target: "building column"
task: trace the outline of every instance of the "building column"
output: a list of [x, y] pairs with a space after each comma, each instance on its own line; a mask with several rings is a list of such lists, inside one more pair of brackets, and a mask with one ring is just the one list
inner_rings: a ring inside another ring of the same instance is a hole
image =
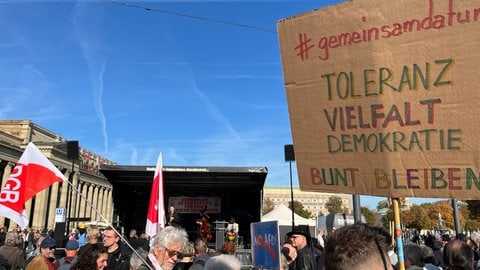
[[[66, 181], [62, 182], [61, 188], [60, 191], [60, 199], [58, 207], [67, 209], [66, 208], [67, 206], [67, 200], [68, 188], [69, 184], [67, 179]], [[64, 174], [64, 178], [69, 179], [69, 175], [72, 173], [68, 171]]]
[[[104, 197], [105, 187], [101, 186], [99, 187], [98, 196], [98, 209], [100, 213], [101, 216], [105, 217], [104, 206]], [[104, 221], [97, 213], [97, 221], [102, 221], [102, 222]]]
[[[5, 167], [2, 174], [2, 180], [1, 189], [3, 190], [4, 187], [7, 181], [10, 176], [12, 170], [14, 166], [14, 163], [8, 162]], [[5, 226], [5, 217], [1, 216], [0, 217], [0, 223], [2, 227]]]
[[40, 229], [40, 230], [44, 229], [45, 225], [47, 209], [47, 201], [49, 189], [46, 189], [36, 194], [35, 199], [34, 211], [33, 216], [33, 221], [32, 225]]
[[91, 216], [92, 221], [98, 221], [98, 216], [97, 211], [100, 211], [98, 199], [99, 199], [99, 186], [95, 185], [93, 189], [93, 198], [92, 202], [95, 209], [92, 209], [90, 216]]
[[87, 204], [85, 200], [86, 197], [87, 199], [89, 184], [85, 182], [83, 184], [82, 191], [82, 195], [80, 199], [79, 217], [81, 218], [85, 217], [86, 210], [86, 206]]
[[112, 193], [111, 189], [108, 189], [106, 193], [107, 194], [106, 199], [106, 212], [105, 210], [107, 220], [110, 222], [114, 221], [113, 220], [113, 206]]
[[[47, 229], [54, 229], [55, 227], [55, 220], [57, 201], [58, 197], [59, 183], [57, 182], [53, 184], [51, 188], [50, 199], [47, 203], [49, 211], [47, 212], [49, 213], [47, 219]], [[49, 189], [48, 187], [47, 190]]]
[[94, 189], [93, 184], [89, 184], [88, 187], [87, 194], [87, 198], [88, 202], [86, 202], [86, 206], [85, 210], [84, 217], [90, 217], [90, 219], [92, 215], [91, 214], [93, 210], [91, 205], [94, 205], [93, 198], [93, 191]]

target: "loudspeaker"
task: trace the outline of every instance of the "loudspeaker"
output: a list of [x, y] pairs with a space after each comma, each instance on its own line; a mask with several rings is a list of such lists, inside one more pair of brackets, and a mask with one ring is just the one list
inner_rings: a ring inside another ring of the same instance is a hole
[[295, 161], [295, 157], [293, 144], [288, 144], [290, 145], [284, 145], [285, 161]]
[[79, 150], [78, 141], [68, 141], [67, 144], [67, 158], [70, 160], [77, 160], [79, 157]]

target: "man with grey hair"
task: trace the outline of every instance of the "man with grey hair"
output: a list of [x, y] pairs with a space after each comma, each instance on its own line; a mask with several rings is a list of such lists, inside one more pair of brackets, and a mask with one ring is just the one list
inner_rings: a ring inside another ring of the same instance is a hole
[[130, 258], [130, 270], [138, 270], [141, 265], [145, 263], [143, 262], [146, 261], [148, 254], [148, 252], [141, 248], [137, 249], [133, 252]]
[[242, 264], [234, 255], [223, 254], [221, 255], [214, 256], [207, 260], [207, 261], [205, 265], [204, 270], [241, 270]]
[[16, 231], [11, 231], [6, 234], [5, 241], [5, 245], [0, 247], [0, 255], [6, 258], [11, 266], [11, 269], [22, 269], [26, 266], [25, 253], [23, 250], [18, 247], [23, 241]]
[[181, 228], [172, 226], [168, 226], [156, 234], [153, 240], [152, 246], [146, 260], [149, 265], [142, 264], [136, 269], [141, 270], [148, 270], [152, 269], [159, 270], [171, 270], [181, 255], [183, 250], [186, 246], [188, 242], [188, 236], [185, 230]]

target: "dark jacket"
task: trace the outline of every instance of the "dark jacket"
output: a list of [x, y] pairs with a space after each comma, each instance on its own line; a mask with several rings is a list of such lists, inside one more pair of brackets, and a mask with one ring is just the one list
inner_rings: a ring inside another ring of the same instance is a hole
[[197, 257], [193, 260], [193, 264], [190, 266], [189, 270], [203, 270], [206, 262], [211, 256], [207, 254], [203, 255], [201, 255]]
[[306, 246], [298, 250], [297, 251], [297, 257], [294, 262], [297, 270], [316, 270], [316, 261], [315, 261], [313, 253], [311, 249], [307, 244]]
[[127, 245], [124, 244], [120, 242], [119, 244], [119, 248], [111, 253], [108, 254], [108, 260], [106, 270], [129, 270], [130, 268], [130, 259], [132, 252]]
[[436, 240], [434, 240], [432, 244], [432, 247], [434, 260], [433, 264], [437, 266], [439, 266], [443, 267], [443, 244]]

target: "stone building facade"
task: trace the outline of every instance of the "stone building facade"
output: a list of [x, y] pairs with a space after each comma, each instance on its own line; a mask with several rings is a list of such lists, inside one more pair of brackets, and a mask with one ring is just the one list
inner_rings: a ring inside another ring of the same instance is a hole
[[[114, 165], [114, 163], [86, 149], [79, 147], [79, 158], [68, 160], [67, 145], [67, 140], [56, 134], [37, 125], [29, 120], [0, 120], [0, 173], [1, 187], [3, 188], [12, 171], [28, 143], [33, 142], [37, 147], [65, 176], [68, 181], [54, 184], [26, 202], [26, 210], [29, 223], [28, 227], [36, 229], [55, 229], [57, 209], [64, 212], [70, 229], [77, 227], [80, 222], [104, 223], [113, 219], [112, 184], [99, 172], [100, 164]], [[9, 230], [15, 229], [17, 225], [13, 221], [0, 216], [0, 226], [6, 226]]]
[[[310, 192], [302, 191], [298, 188], [293, 188], [293, 193], [294, 200], [299, 202], [303, 205], [305, 210], [309, 211], [313, 215], [320, 215], [329, 213], [325, 205], [331, 196], [336, 196], [341, 198], [342, 202], [342, 206], [346, 209], [348, 209], [348, 213], [352, 213], [351, 200], [352, 202], [352, 195], [341, 194], [337, 194], [314, 192]], [[274, 206], [282, 205], [289, 206], [291, 199], [291, 187], [265, 187], [264, 190], [264, 205], [266, 200], [270, 199]]]

